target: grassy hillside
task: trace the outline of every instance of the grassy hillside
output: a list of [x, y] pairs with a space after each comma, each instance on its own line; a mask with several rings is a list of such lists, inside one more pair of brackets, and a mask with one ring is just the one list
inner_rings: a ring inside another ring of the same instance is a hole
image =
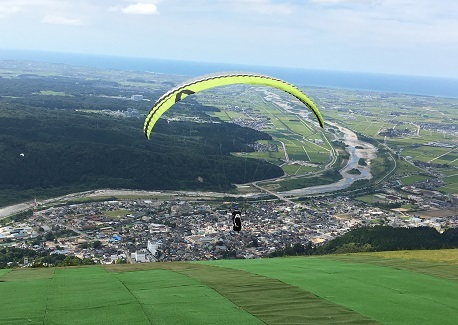
[[409, 324], [453, 324], [458, 316], [458, 249], [441, 251], [348, 254], [318, 257], [196, 262], [190, 263], [158, 263], [70, 268], [0, 270], [0, 298], [2, 305], [0, 312], [0, 323], [5, 324], [167, 324], [216, 324], [297, 323], [322, 324], [345, 323], [369, 324], [373, 323], [392, 324], [396, 323]]

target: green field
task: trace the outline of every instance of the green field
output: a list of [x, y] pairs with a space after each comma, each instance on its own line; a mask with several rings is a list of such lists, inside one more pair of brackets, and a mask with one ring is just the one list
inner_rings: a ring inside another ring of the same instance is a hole
[[122, 217], [126, 215], [131, 213], [131, 211], [123, 209], [121, 210], [105, 211], [104, 214], [106, 216], [114, 218]]
[[458, 174], [454, 174], [456, 175], [452, 175], [444, 177], [443, 180], [446, 184], [446, 185], [438, 189], [444, 192], [451, 193], [458, 193]]
[[59, 92], [47, 90], [43, 90], [39, 92], [40, 95], [55, 96], [66, 96], [68, 95], [64, 92]]
[[[426, 163], [445, 165], [440, 167], [440, 173], [454, 171], [458, 163], [457, 137], [451, 131], [456, 123], [456, 99], [425, 97], [401, 94], [390, 96], [379, 93], [349, 92], [342, 90], [334, 90], [331, 94], [324, 89], [311, 89], [312, 94], [319, 98], [319, 104], [326, 107], [333, 107], [337, 109], [322, 110], [325, 120], [333, 121], [350, 129], [385, 144], [395, 152], [399, 153], [403, 157], [409, 160]], [[400, 162], [396, 175], [409, 175], [410, 172], [417, 173], [414, 167]], [[438, 190], [449, 193], [456, 193], [456, 182], [448, 182], [447, 186]], [[438, 143], [447, 144], [447, 147], [433, 144]]]
[[430, 178], [429, 177], [422, 175], [411, 175], [413, 176], [409, 176], [403, 177], [400, 179], [403, 185], [411, 185], [417, 182], [425, 181]]
[[[245, 155], [252, 158], [264, 159], [274, 164], [280, 165], [284, 163], [285, 156], [282, 143], [291, 161], [304, 161], [316, 164], [316, 168], [311, 167], [305, 168], [285, 167], [284, 171], [290, 175], [302, 174], [315, 171], [330, 161], [332, 149], [325, 138], [325, 134], [310, 122], [298, 116], [298, 112], [305, 109], [300, 105], [291, 101], [289, 97], [282, 92], [278, 92], [274, 90], [269, 90], [268, 94], [276, 94], [282, 98], [283, 102], [291, 105], [289, 110], [285, 110], [273, 102], [266, 100], [266, 93], [261, 91], [253, 91], [253, 87], [224, 87], [219, 90], [212, 90], [210, 96], [197, 95], [199, 102], [218, 107], [222, 111], [213, 113], [212, 116], [217, 117], [225, 121], [233, 121], [237, 119], [248, 121], [256, 119], [262, 116], [269, 119], [263, 131], [271, 135], [278, 146], [278, 152], [256, 152]], [[227, 97], [227, 92], [234, 92], [238, 95], [233, 96], [233, 100], [228, 102]], [[234, 107], [244, 108], [243, 112], [239, 111], [233, 111]], [[225, 92], [226, 96], [222, 96]]]
[[458, 250], [439, 251], [393, 252], [338, 255], [322, 257], [305, 257], [247, 260], [230, 260], [184, 263], [148, 263], [144, 264], [96, 266], [76, 268], [22, 269], [0, 270], [0, 298], [2, 302], [0, 324], [270, 324], [292, 323], [301, 324], [331, 324], [344, 323], [367, 324], [454, 324], [458, 316]]

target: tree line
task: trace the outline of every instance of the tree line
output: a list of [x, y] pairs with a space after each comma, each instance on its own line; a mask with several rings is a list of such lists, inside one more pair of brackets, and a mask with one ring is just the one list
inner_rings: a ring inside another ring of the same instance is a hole
[[436, 229], [429, 227], [403, 228], [396, 228], [388, 226], [375, 226], [373, 227], [362, 227], [354, 229], [339, 237], [333, 239], [322, 245], [314, 245], [310, 242], [304, 243], [297, 243], [271, 253], [270, 257], [284, 256], [307, 255], [318, 255], [350, 253], [407, 250], [428, 250], [458, 248], [458, 228], [447, 229], [441, 234]]
[[19, 264], [23, 264], [25, 260], [28, 260], [32, 267], [41, 267], [66, 266], [89, 265], [95, 264], [92, 259], [86, 258], [81, 259], [75, 256], [70, 256], [62, 254], [51, 254], [46, 251], [38, 251], [30, 249], [11, 247], [0, 248], [0, 269], [17, 267]]

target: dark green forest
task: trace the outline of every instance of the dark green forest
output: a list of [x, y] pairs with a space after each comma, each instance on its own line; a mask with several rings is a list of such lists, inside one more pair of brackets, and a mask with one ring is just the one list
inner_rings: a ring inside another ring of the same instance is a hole
[[366, 252], [391, 251], [404, 250], [424, 250], [443, 249], [458, 248], [458, 228], [452, 228], [445, 231], [442, 234], [433, 228], [429, 227], [405, 228], [396, 228], [388, 226], [376, 226], [372, 227], [362, 227], [354, 229], [321, 245], [314, 246], [310, 241], [305, 244], [298, 243], [273, 252], [269, 256], [271, 257], [305, 255], [316, 255], [339, 254]]
[[374, 227], [363, 227], [355, 229], [341, 236], [336, 238], [321, 246], [316, 247], [313, 254], [351, 253], [369, 251], [385, 251], [408, 250], [435, 249], [458, 248], [458, 229], [454, 228], [446, 230], [441, 234], [436, 229], [429, 227], [403, 228], [395, 228], [387, 226], [376, 226]]
[[[143, 118], [153, 102], [122, 100], [103, 96], [129, 96], [139, 93], [139, 89], [123, 86], [117, 83], [66, 77], [42, 77], [34, 75], [23, 75], [13, 78], [0, 78], [0, 206], [33, 198], [33, 196], [47, 196], [64, 194], [70, 192], [100, 188], [123, 188], [153, 190], [231, 190], [234, 184], [281, 176], [284, 172], [278, 167], [263, 161], [237, 157], [230, 152], [248, 152], [254, 150], [248, 145], [259, 139], [270, 139], [267, 134], [232, 124], [213, 121], [207, 116], [207, 123], [196, 123], [175, 121], [168, 124], [164, 119], [158, 122], [152, 135], [152, 140], [148, 141], [143, 134]], [[205, 111], [217, 109], [203, 106], [189, 100], [175, 109], [174, 113], [186, 110], [197, 116], [206, 116]], [[121, 111], [132, 109], [139, 111], [139, 117], [118, 117], [102, 114], [79, 111], [80, 109], [98, 111], [102, 110]], [[44, 95], [37, 94], [42, 90], [60, 92], [65, 92], [66, 96]], [[163, 92], [147, 92], [141, 89], [143, 95], [156, 99]]]

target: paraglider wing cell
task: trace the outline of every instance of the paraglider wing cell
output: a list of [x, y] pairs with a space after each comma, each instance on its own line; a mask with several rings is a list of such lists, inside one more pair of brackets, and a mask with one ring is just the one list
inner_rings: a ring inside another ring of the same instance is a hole
[[200, 91], [220, 86], [236, 84], [246, 84], [259, 85], [277, 88], [294, 96], [313, 112], [318, 121], [319, 125], [323, 128], [324, 122], [322, 116], [312, 100], [308, 98], [305, 94], [296, 87], [284, 81], [267, 76], [254, 74], [242, 73], [223, 73], [219, 74], [199, 77], [174, 88], [163, 95], [158, 100], [153, 106], [146, 118], [144, 125], [144, 130], [145, 136], [149, 139], [153, 128], [159, 117], [177, 102], [191, 95]]

